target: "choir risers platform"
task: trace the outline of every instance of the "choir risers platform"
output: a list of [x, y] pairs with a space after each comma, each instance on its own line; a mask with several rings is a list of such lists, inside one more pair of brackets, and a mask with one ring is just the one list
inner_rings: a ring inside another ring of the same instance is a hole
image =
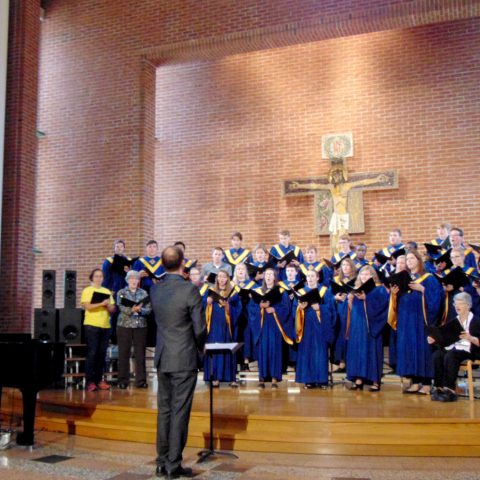
[[[402, 395], [398, 380], [385, 385], [379, 394], [347, 391], [341, 384], [327, 391], [317, 390], [306, 391], [291, 382], [283, 382], [278, 391], [272, 391], [268, 387], [263, 391], [256, 390], [256, 381], [247, 382], [247, 386], [232, 390], [226, 386], [214, 392], [215, 414], [215, 448], [250, 451], [350, 455], [439, 456], [480, 456], [480, 403], [461, 399], [456, 403], [446, 404], [431, 401], [429, 397]], [[87, 393], [83, 391], [46, 391], [40, 393], [37, 413], [36, 428], [70, 433], [89, 437], [155, 443], [156, 397], [153, 387], [147, 391], [132, 389], [124, 391], [115, 389], [109, 392]], [[208, 390], [200, 381], [193, 408], [188, 445], [201, 449], [208, 445], [209, 420], [208, 411]], [[7, 401], [2, 413], [10, 412]]]

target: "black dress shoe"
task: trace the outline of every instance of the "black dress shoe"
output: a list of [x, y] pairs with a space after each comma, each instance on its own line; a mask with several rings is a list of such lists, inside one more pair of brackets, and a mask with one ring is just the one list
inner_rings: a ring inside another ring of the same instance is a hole
[[144, 389], [148, 388], [148, 384], [147, 382], [143, 382], [141, 383], [137, 385], [136, 384], [136, 388], [142, 388]]
[[446, 389], [443, 392], [443, 393], [438, 396], [438, 400], [441, 402], [453, 402], [457, 401], [458, 398], [456, 394], [450, 390]]
[[117, 386], [121, 389], [126, 389], [128, 388], [128, 384], [124, 383], [121, 383]]
[[155, 475], [158, 477], [163, 477], [167, 475], [167, 472], [165, 467], [163, 466], [157, 466], [156, 468]]
[[352, 390], [363, 390], [364, 386], [364, 385], [362, 382], [361, 384], [353, 383], [349, 389]]
[[182, 477], [191, 477], [193, 476], [193, 472], [191, 468], [183, 468], [181, 465], [174, 470], [170, 472], [167, 472], [168, 478], [169, 479], [174, 479]]
[[437, 389], [439, 388], [433, 388], [431, 394], [431, 400], [434, 401], [440, 401], [440, 396], [443, 395], [443, 390]]

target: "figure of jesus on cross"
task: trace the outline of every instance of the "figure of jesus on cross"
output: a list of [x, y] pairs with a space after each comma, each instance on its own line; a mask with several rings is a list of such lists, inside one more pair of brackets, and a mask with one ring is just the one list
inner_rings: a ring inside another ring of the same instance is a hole
[[296, 180], [288, 180], [284, 182], [284, 192], [285, 196], [315, 194], [317, 234], [330, 234], [332, 250], [335, 250], [340, 236], [347, 233], [364, 233], [362, 190], [397, 188], [398, 181], [396, 172], [390, 171], [378, 173], [354, 174], [350, 178], [343, 158], [330, 158], [331, 167], [326, 177]]

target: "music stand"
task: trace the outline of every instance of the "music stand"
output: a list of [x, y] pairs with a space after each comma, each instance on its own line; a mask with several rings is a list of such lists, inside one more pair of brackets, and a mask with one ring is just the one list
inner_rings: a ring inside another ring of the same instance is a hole
[[209, 408], [210, 416], [210, 429], [209, 448], [203, 450], [198, 453], [199, 458], [196, 463], [202, 463], [212, 456], [221, 455], [237, 459], [238, 458], [234, 453], [217, 450], [214, 449], [213, 433], [214, 429], [213, 394], [213, 356], [220, 354], [235, 354], [243, 345], [243, 343], [235, 342], [230, 343], [207, 343], [205, 346], [205, 354], [210, 357], [210, 373], [209, 388], [210, 404]]

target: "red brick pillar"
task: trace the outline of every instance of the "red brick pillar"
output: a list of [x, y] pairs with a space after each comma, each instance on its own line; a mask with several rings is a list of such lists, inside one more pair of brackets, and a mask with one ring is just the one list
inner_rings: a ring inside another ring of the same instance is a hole
[[37, 145], [36, 134], [40, 19], [40, 0], [10, 0], [9, 36], [8, 57], [4, 169], [1, 256], [0, 274], [2, 285], [0, 292], [0, 332], [30, 332], [32, 319], [32, 300], [34, 261], [32, 250], [34, 235], [35, 175]]

